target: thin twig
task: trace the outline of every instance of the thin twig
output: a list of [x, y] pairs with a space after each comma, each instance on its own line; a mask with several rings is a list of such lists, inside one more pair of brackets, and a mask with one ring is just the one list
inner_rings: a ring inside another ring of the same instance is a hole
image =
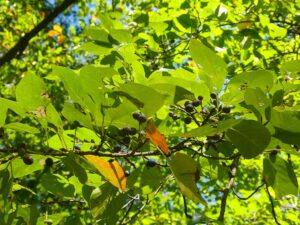
[[120, 222], [120, 224], [123, 224], [124, 219], [125, 220], [129, 213], [132, 208], [132, 207], [134, 203], [134, 200], [136, 199], [131, 199], [129, 205], [128, 209], [126, 211]]
[[188, 210], [186, 200], [184, 195], [182, 195], [184, 203], [184, 212], [186, 217], [190, 219], [192, 218], [192, 216], [188, 214]]
[[228, 183], [226, 187], [223, 191], [223, 195], [221, 201], [221, 206], [220, 213], [218, 219], [219, 221], [223, 222], [224, 220], [224, 218], [226, 207], [227, 198], [230, 190], [234, 184], [234, 180], [237, 172], [237, 170], [239, 159], [241, 157], [235, 157], [230, 167], [231, 168], [229, 174], [229, 178], [230, 178]]
[[265, 185], [265, 183], [264, 183], [260, 185], [247, 197], [241, 197], [237, 195], [239, 194], [236, 193], [234, 189], [232, 189], [233, 192], [235, 196], [241, 200], [247, 200], [253, 196], [259, 189]]
[[266, 185], [266, 191], [268, 195], [272, 210], [272, 214], [275, 221], [277, 225], [281, 225], [277, 219], [277, 218], [274, 205], [272, 197], [268, 189], [267, 183]]

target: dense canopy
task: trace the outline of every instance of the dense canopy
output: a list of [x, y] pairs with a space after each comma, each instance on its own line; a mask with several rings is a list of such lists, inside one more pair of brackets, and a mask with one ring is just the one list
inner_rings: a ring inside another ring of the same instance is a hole
[[169, 224], [299, 224], [300, 129], [300, 1], [280, 0], [145, 0], [141, 1], [121, 0], [102, 1], [98, 0], [2, 0], [0, 7], [0, 224]]

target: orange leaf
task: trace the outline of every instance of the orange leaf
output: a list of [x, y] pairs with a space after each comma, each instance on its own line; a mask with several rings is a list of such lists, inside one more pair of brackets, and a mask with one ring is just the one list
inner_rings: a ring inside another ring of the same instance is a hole
[[48, 33], [48, 35], [52, 37], [58, 34], [60, 34], [55, 30], [50, 30]]
[[127, 179], [125, 176], [124, 170], [116, 160], [111, 161], [107, 161], [97, 156], [91, 155], [86, 155], [85, 157], [92, 165], [96, 167], [96, 168], [111, 184], [125, 192], [126, 188], [126, 183]]
[[170, 156], [170, 154], [171, 154], [165, 139], [164, 137], [155, 126], [152, 120], [148, 120], [147, 122], [146, 133], [147, 138], [163, 152], [166, 156]]
[[57, 42], [60, 43], [62, 43], [64, 40], [64, 36], [63, 35], [59, 35], [57, 38]]

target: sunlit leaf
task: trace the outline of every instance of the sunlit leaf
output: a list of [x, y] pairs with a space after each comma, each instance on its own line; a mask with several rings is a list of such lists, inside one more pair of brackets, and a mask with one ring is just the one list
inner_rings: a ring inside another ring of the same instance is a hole
[[176, 181], [183, 195], [190, 199], [196, 203], [201, 203], [205, 205], [206, 205], [206, 201], [202, 198], [196, 185], [196, 182], [198, 178], [199, 173], [197, 164], [194, 160], [194, 159], [189, 156], [185, 154], [177, 152], [171, 160], [167, 160], [173, 173]]
[[92, 155], [86, 155], [85, 158], [108, 180], [111, 184], [125, 192], [126, 188], [126, 183], [127, 179], [125, 176], [124, 170], [116, 160], [108, 161], [100, 157]]

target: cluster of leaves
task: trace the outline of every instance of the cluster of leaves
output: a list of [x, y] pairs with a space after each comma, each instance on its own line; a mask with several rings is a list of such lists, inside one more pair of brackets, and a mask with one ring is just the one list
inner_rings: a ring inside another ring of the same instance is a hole
[[[1, 155], [0, 176], [0, 224], [11, 224], [15, 222], [29, 224], [124, 224], [136, 222], [140, 224], [181, 223], [186, 219], [189, 224], [223, 222], [226, 209], [231, 216], [227, 220], [237, 224], [278, 221], [296, 225], [299, 169], [300, 122], [299, 111], [299, 81], [300, 63], [297, 59], [299, 50], [297, 26], [299, 7], [286, 1], [273, 1], [269, 4], [260, 1], [256, 4], [234, 1], [183, 1], [133, 2], [128, 1], [112, 2], [112, 10], [100, 11], [97, 15], [101, 24], [89, 27], [84, 31], [89, 38], [80, 48], [95, 55], [93, 63], [80, 67], [52, 65], [52, 72], [41, 78], [39, 73], [28, 72], [15, 87], [15, 98], [0, 98]], [[61, 26], [55, 25], [46, 35], [64, 41]], [[50, 93], [52, 88], [61, 85], [59, 94]], [[254, 192], [247, 198], [240, 195]]]

